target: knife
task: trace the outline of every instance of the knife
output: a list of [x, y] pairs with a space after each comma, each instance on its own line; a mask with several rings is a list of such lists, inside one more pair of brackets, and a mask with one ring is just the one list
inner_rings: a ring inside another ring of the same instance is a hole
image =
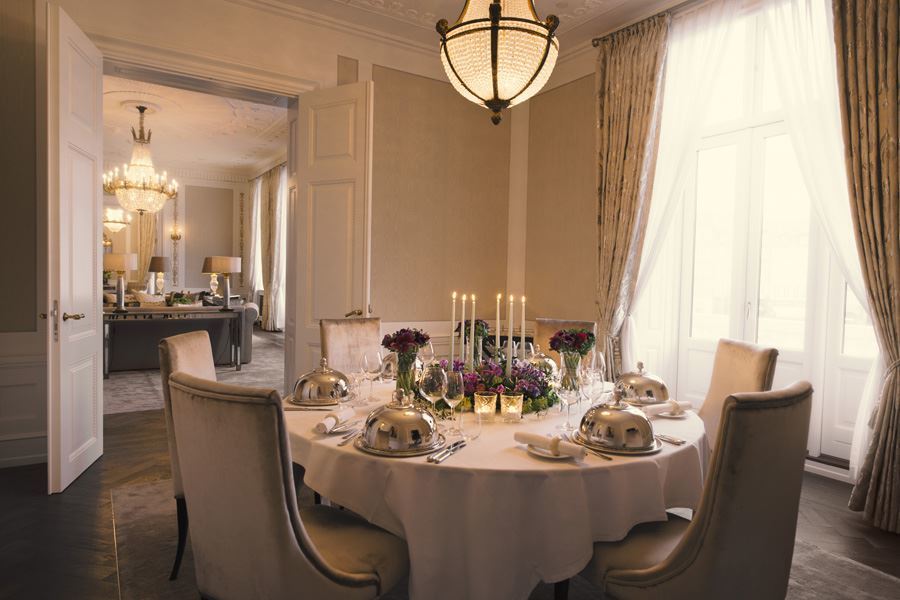
[[427, 458], [427, 462], [434, 462], [438, 458], [454, 450], [466, 441], [464, 440], [457, 440], [444, 448], [434, 453], [430, 454]]
[[465, 440], [461, 440], [460, 442], [454, 445], [454, 447], [444, 454], [433, 460], [434, 464], [440, 464], [451, 456], [458, 452], [466, 446]]

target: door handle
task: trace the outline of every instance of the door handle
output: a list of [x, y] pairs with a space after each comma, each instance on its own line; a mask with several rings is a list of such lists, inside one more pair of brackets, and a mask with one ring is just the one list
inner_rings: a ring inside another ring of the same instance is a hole
[[72, 314], [64, 312], [63, 315], [63, 320], [66, 321], [71, 319], [72, 320], [80, 320], [85, 318], [85, 314], [83, 313], [76, 314]]
[[356, 309], [352, 311], [345, 314], [344, 317], [347, 318], [355, 316], [363, 316], [363, 312], [362, 309]]

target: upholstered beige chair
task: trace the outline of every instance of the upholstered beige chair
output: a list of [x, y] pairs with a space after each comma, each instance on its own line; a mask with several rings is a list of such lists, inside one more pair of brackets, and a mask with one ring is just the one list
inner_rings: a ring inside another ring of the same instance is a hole
[[320, 320], [320, 337], [323, 356], [327, 358], [329, 366], [346, 374], [359, 371], [360, 361], [364, 353], [381, 351], [380, 318], [356, 318], [354, 319], [326, 319]]
[[705, 400], [698, 413], [704, 422], [711, 449], [715, 448], [719, 427], [719, 421], [723, 413], [722, 408], [725, 400], [731, 393], [771, 391], [778, 354], [776, 349], [763, 347], [740, 341], [720, 338], [716, 351], [710, 384]]
[[375, 597], [391, 589], [408, 573], [408, 550], [404, 541], [347, 512], [320, 505], [298, 512], [289, 445], [279, 393], [273, 390], [240, 387], [201, 379], [179, 372], [170, 377], [171, 396], [180, 467], [191, 524], [191, 535], [197, 582], [201, 597], [219, 600], [261, 598], [273, 600], [302, 598], [357, 599]]
[[178, 450], [175, 437], [168, 381], [172, 372], [180, 371], [201, 378], [216, 381], [216, 374], [209, 334], [205, 331], [195, 331], [165, 338], [158, 344], [160, 370], [162, 381], [164, 407], [174, 495], [176, 502], [176, 508], [178, 528], [178, 542], [174, 564], [169, 579], [174, 580], [178, 574], [185, 546], [188, 527], [188, 513], [186, 508], [181, 475], [178, 463]]
[[669, 521], [636, 525], [622, 542], [594, 544], [594, 557], [581, 574], [610, 597], [620, 599], [681, 599], [685, 598], [778, 599], [785, 598], [791, 566], [810, 415], [812, 389], [808, 382], [798, 382], [785, 389], [768, 392], [730, 394], [724, 401], [719, 442], [714, 454], [699, 507], [692, 522], [669, 514]]
[[[535, 345], [540, 347], [541, 351], [554, 359], [559, 363], [560, 359], [559, 354], [550, 348], [550, 338], [558, 331], [562, 329], [585, 329], [595, 334], [597, 327], [595, 322], [589, 321], [581, 321], [538, 318], [536, 321], [536, 327], [534, 341]], [[590, 360], [589, 356], [586, 360]]]

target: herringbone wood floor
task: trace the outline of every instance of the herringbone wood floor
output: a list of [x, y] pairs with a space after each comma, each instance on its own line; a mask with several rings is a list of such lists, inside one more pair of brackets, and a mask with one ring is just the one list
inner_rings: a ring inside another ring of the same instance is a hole
[[[115, 553], [110, 498], [112, 488], [131, 483], [151, 481], [170, 477], [164, 422], [161, 410], [109, 415], [105, 417], [105, 455], [62, 494], [46, 496], [46, 464], [0, 470], [0, 598], [59, 599], [113, 599], [118, 597]], [[900, 576], [900, 536], [869, 527], [859, 515], [845, 509], [850, 486], [806, 473], [801, 502], [797, 536], [821, 548], [850, 558], [896, 576]]]

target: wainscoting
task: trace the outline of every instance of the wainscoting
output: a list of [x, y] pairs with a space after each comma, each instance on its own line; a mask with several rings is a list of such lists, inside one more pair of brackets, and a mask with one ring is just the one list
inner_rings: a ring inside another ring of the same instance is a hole
[[29, 355], [14, 357], [0, 357], [0, 468], [43, 462], [47, 460], [47, 443], [46, 436], [47, 418], [46, 361], [42, 355]]

